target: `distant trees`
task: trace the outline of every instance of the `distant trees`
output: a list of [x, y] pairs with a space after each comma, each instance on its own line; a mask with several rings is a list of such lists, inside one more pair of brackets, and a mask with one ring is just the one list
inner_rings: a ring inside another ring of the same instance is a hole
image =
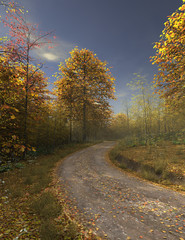
[[185, 31], [185, 5], [183, 2], [183, 5], [169, 17], [167, 22], [164, 23], [165, 27], [161, 34], [159, 42], [156, 42], [154, 48], [156, 51], [156, 55], [151, 58], [153, 64], [158, 64], [158, 73], [155, 79], [156, 83], [156, 88], [157, 86], [156, 92], [160, 93], [166, 100], [166, 103], [171, 106], [176, 106], [180, 110], [184, 110], [185, 98], [185, 60], [184, 53], [185, 37], [184, 39]]
[[113, 117], [110, 130], [112, 131], [112, 136], [119, 138], [124, 138], [131, 139], [137, 142], [144, 144], [150, 144], [158, 139], [175, 140], [180, 137], [182, 140], [185, 135], [185, 124], [184, 111], [180, 111], [177, 109], [171, 108], [166, 104], [165, 99], [161, 99], [158, 95], [154, 93], [154, 86], [148, 82], [145, 77], [135, 73], [135, 78], [128, 85], [133, 91], [133, 96], [130, 102], [129, 115], [127, 106], [124, 112], [117, 114]]
[[110, 116], [111, 112], [110, 106], [108, 100], [110, 99], [114, 99], [114, 80], [115, 80], [111, 74], [110, 69], [106, 67], [107, 63], [99, 60], [94, 53], [86, 49], [81, 49], [75, 48], [70, 52], [71, 56], [66, 60], [65, 64], [60, 63], [59, 67], [59, 71], [57, 75], [58, 81], [56, 82], [57, 90], [56, 88], [57, 99], [58, 103], [63, 103], [66, 110], [70, 125], [70, 141], [72, 141], [72, 129], [74, 124], [80, 123], [82, 131], [82, 140], [86, 142], [88, 135], [89, 131], [93, 126], [98, 125], [94, 129], [95, 133], [98, 126], [100, 126], [106, 122]]
[[[185, 136], [185, 90], [185, 55], [184, 57], [185, 50], [184, 45], [185, 47], [185, 0], [183, 0], [183, 3], [181, 7], [171, 15], [165, 23], [165, 27], [161, 34], [159, 42], [156, 42], [154, 48], [156, 52], [155, 56], [151, 57], [152, 64], [158, 64], [158, 73], [156, 74], [153, 82], [154, 86], [151, 85], [144, 77], [137, 74], [135, 79], [128, 84], [134, 92], [134, 95], [131, 101], [131, 107], [129, 113], [129, 126], [130, 136], [134, 137], [145, 144], [150, 143], [155, 139], [164, 138], [168, 140], [172, 139], [174, 140], [179, 137], [182, 141]], [[155, 93], [159, 93], [158, 97]]]
[[137, 119], [138, 122], [140, 122], [142, 132], [138, 132], [139, 136], [144, 134], [145, 143], [147, 143], [151, 137], [151, 131], [153, 118], [154, 98], [152, 95], [152, 87], [148, 84], [146, 79], [145, 77], [138, 74], [134, 74], [135, 76], [134, 80], [127, 84], [135, 93], [132, 98], [132, 112], [134, 111], [133, 119]]
[[128, 120], [126, 114], [122, 113], [118, 113], [118, 114], [113, 115], [111, 121], [110, 127], [110, 131], [109, 136], [114, 139], [119, 138], [123, 138], [127, 136], [128, 136], [129, 131], [128, 126]]

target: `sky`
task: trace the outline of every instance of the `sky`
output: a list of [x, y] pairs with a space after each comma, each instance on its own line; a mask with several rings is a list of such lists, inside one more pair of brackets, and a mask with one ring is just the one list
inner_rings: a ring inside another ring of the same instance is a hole
[[155, 54], [153, 47], [155, 42], [159, 40], [159, 36], [164, 28], [164, 24], [167, 20], [167, 16], [170, 15], [183, 4], [181, 0], [87, 0], [19, 0], [17, 1], [29, 11], [29, 20], [38, 24], [41, 31], [49, 32], [53, 31], [56, 38], [57, 46], [49, 51], [46, 47], [38, 52], [39, 57], [45, 62], [44, 72], [50, 77], [50, 82], [54, 81], [53, 75], [58, 69], [59, 62], [63, 61], [70, 56], [69, 53], [75, 46], [88, 49], [94, 52], [100, 60], [107, 61], [112, 73], [116, 80], [115, 84], [117, 101], [110, 101], [115, 113], [122, 112], [124, 103], [127, 100], [131, 98], [131, 93], [127, 85], [133, 78], [133, 73], [139, 73], [146, 76], [149, 82], [153, 80], [153, 76], [157, 71], [157, 67], [151, 64], [149, 57]]

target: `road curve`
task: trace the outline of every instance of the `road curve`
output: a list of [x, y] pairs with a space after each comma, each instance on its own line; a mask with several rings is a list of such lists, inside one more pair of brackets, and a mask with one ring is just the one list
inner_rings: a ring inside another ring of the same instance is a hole
[[58, 175], [61, 182], [65, 189], [67, 195], [66, 200], [69, 204], [71, 211], [78, 214], [88, 228], [92, 228], [100, 237], [113, 240], [128, 240], [126, 239], [138, 240], [142, 239], [147, 240], [160, 240], [164, 239], [171, 240], [181, 240], [185, 239], [185, 195], [157, 186], [141, 180], [121, 171], [115, 167], [106, 160], [106, 156], [110, 148], [114, 146], [115, 142], [103, 142], [75, 153], [66, 158], [58, 168]]

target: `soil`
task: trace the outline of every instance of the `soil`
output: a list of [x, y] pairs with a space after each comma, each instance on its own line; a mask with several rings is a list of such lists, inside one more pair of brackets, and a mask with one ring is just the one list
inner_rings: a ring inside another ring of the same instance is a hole
[[66, 202], [72, 214], [79, 217], [85, 227], [93, 229], [91, 230], [103, 239], [120, 240], [137, 240], [141, 239], [150, 240], [159, 240], [163, 239], [172, 240], [181, 240], [185, 239], [185, 195], [179, 193], [148, 182], [133, 176], [113, 166], [108, 159], [108, 152], [114, 146], [115, 142], [104, 142], [74, 153], [65, 159], [58, 168], [58, 174], [61, 184], [61, 191], [65, 191], [66, 198]]

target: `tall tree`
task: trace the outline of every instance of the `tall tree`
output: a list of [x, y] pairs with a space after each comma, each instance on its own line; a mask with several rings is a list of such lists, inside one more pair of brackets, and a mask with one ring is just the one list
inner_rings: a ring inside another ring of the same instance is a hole
[[[5, 57], [1, 57], [0, 60], [0, 113], [0, 129], [1, 133], [0, 144], [2, 152], [4, 156], [7, 154], [17, 157], [24, 153], [25, 148], [24, 141], [24, 123], [25, 91], [25, 74], [23, 66], [15, 66], [10, 64]], [[44, 76], [44, 73], [40, 70], [35, 73], [33, 77], [30, 78], [30, 83], [34, 80], [34, 87], [30, 89], [28, 97], [28, 103], [29, 101], [28, 110], [28, 130], [29, 136], [33, 136], [33, 132], [36, 125], [36, 122], [41, 121], [43, 113], [42, 112], [48, 98], [48, 91], [46, 88], [47, 84], [47, 80]], [[35, 71], [35, 67], [30, 64], [30, 74]], [[30, 140], [27, 145], [27, 149], [28, 147], [31, 151], [30, 144], [34, 145], [36, 144]]]
[[58, 88], [57, 91], [58, 99], [62, 100], [68, 107], [69, 111], [70, 125], [72, 129], [72, 122], [74, 119], [78, 120], [82, 119], [82, 140], [85, 141], [87, 140], [87, 123], [88, 119], [98, 115], [99, 119], [100, 120], [104, 121], [105, 116], [110, 115], [110, 106], [108, 100], [110, 99], [114, 99], [114, 82], [115, 80], [111, 73], [109, 68], [106, 67], [108, 63], [100, 61], [92, 51], [85, 49], [81, 49], [81, 50], [76, 47], [70, 53], [71, 56], [66, 60], [65, 64], [61, 63], [59, 64], [58, 80], [56, 84]]
[[2, 21], [7, 28], [8, 26], [10, 38], [6, 41], [4, 43], [0, 48], [1, 52], [6, 54], [10, 63], [17, 67], [21, 66], [23, 70], [24, 75], [22, 77], [24, 84], [24, 118], [23, 123], [24, 127], [23, 134], [24, 144], [25, 146], [24, 157], [26, 156], [28, 141], [28, 136], [27, 132], [28, 124], [28, 110], [29, 100], [32, 92], [33, 94], [33, 89], [37, 89], [36, 84], [38, 78], [40, 68], [43, 66], [39, 64], [33, 69], [33, 58], [31, 55], [32, 50], [39, 47], [52, 42], [47, 38], [52, 33], [46, 33], [38, 32], [38, 25], [27, 22], [25, 15], [27, 11], [25, 12], [23, 8], [19, 8], [14, 2], [6, 2], [6, 17]]
[[[154, 80], [156, 81], [156, 85], [157, 89], [156, 92], [160, 93], [167, 101], [168, 105], [174, 105], [184, 109], [185, 97], [185, 37], [184, 39], [185, 31], [185, 3], [181, 7], [170, 16], [169, 16], [167, 21], [164, 23], [165, 27], [161, 34], [159, 42], [156, 42], [154, 48], [156, 51], [156, 55], [152, 57], [151, 61], [158, 66], [158, 73]], [[185, 0], [182, 1], [185, 2]]]
[[0, 56], [0, 61], [0, 133], [1, 131], [0, 138], [0, 154], [5, 160], [11, 154], [18, 155], [24, 151], [24, 147], [21, 142], [18, 134], [19, 128], [19, 122], [18, 118], [19, 112], [19, 107], [20, 97], [22, 94], [22, 82], [18, 78], [18, 70], [10, 66], [5, 57]]

